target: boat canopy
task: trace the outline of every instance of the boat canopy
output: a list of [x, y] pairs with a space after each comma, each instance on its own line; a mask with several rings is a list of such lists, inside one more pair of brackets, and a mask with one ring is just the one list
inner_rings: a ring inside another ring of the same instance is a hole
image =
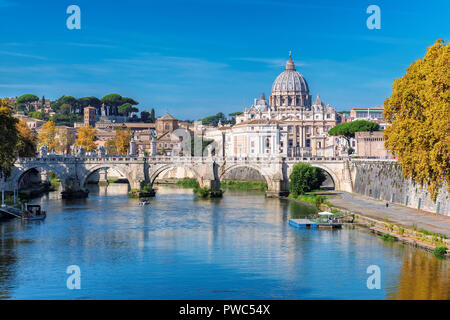
[[329, 212], [320, 212], [319, 215], [322, 216], [330, 216], [335, 215], [333, 213]]

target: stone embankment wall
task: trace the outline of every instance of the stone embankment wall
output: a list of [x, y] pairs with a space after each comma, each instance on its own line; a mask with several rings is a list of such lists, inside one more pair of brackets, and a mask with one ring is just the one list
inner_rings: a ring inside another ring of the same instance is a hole
[[440, 214], [450, 216], [450, 197], [445, 187], [441, 189], [436, 201], [432, 201], [426, 187], [422, 188], [417, 184], [412, 181], [403, 178], [402, 168], [396, 161], [385, 161], [365, 160], [363, 161], [352, 161], [351, 166], [353, 185], [354, 192], [360, 194], [377, 199], [383, 200], [396, 203], [413, 208]]

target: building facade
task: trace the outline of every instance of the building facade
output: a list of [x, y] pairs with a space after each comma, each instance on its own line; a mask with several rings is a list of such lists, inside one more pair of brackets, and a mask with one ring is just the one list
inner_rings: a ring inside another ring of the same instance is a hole
[[385, 147], [384, 131], [376, 131], [374, 132], [359, 132], [355, 133], [356, 146], [356, 153], [358, 157], [367, 158], [381, 158], [392, 159], [393, 156]]

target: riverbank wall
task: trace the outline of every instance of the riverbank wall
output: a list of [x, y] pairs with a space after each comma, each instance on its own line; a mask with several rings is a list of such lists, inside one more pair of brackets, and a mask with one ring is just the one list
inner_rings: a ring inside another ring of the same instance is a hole
[[423, 210], [434, 213], [450, 216], [450, 196], [445, 187], [441, 188], [436, 201], [431, 200], [429, 193], [425, 187], [423, 188], [411, 180], [403, 178], [403, 174], [402, 167], [395, 161], [363, 160], [353, 160], [351, 163], [351, 169], [353, 185], [353, 192], [359, 194], [372, 198], [400, 204], [411, 208]]
[[[418, 230], [410, 229], [400, 225], [391, 223], [388, 221], [383, 221], [358, 214], [354, 214], [355, 219], [353, 223], [362, 226], [369, 228], [371, 232], [381, 236], [388, 234], [393, 240], [402, 242], [404, 244], [410, 245], [414, 247], [423, 249], [429, 252], [433, 252], [436, 247], [443, 246], [450, 248], [450, 239], [445, 239], [438, 235], [430, 234], [426, 234]], [[450, 250], [447, 250], [445, 256], [450, 257]]]

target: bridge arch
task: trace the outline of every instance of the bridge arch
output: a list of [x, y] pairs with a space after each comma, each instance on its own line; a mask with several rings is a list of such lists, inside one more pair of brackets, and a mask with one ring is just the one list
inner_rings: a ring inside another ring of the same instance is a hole
[[129, 185], [133, 185], [133, 180], [128, 173], [128, 171], [115, 164], [99, 164], [91, 167], [87, 169], [86, 173], [83, 176], [80, 184], [81, 188], [86, 188], [89, 177], [96, 172], [103, 169], [107, 169], [105, 170], [112, 169], [118, 171], [121, 175], [125, 176], [128, 181]]
[[220, 168], [219, 173], [219, 178], [221, 182], [225, 176], [230, 172], [237, 169], [244, 168], [248, 168], [252, 169], [256, 171], [262, 176], [269, 187], [271, 186], [272, 179], [270, 175], [265, 172], [264, 172], [263, 168], [261, 168], [258, 166], [246, 163], [242, 164], [236, 164], [228, 166], [224, 166]]
[[[319, 168], [323, 170], [331, 179], [334, 185], [335, 190], [340, 190], [340, 181], [338, 177], [334, 171], [325, 165], [318, 163], [314, 163], [306, 162], [304, 163], [309, 163], [311, 166]], [[289, 166], [288, 170], [287, 175], [288, 180], [290, 180], [290, 176], [293, 170], [293, 168], [295, 164]]]
[[150, 183], [153, 186], [157, 178], [163, 173], [174, 169], [181, 168], [185, 170], [187, 170], [193, 173], [194, 178], [200, 183], [202, 182], [201, 177], [201, 175], [191, 166], [180, 165], [168, 164], [160, 166], [156, 167], [151, 167], [150, 166], [148, 175]]
[[44, 164], [38, 164], [34, 165], [29, 165], [19, 168], [21, 169], [14, 170], [13, 175], [9, 178], [12, 182], [12, 187], [14, 188], [17, 186], [19, 186], [21, 181], [26, 174], [33, 170], [39, 172], [43, 169], [49, 172], [53, 172], [60, 180], [61, 185], [63, 190], [67, 189], [66, 188], [66, 174], [64, 169], [58, 168], [58, 166], [51, 166]]

